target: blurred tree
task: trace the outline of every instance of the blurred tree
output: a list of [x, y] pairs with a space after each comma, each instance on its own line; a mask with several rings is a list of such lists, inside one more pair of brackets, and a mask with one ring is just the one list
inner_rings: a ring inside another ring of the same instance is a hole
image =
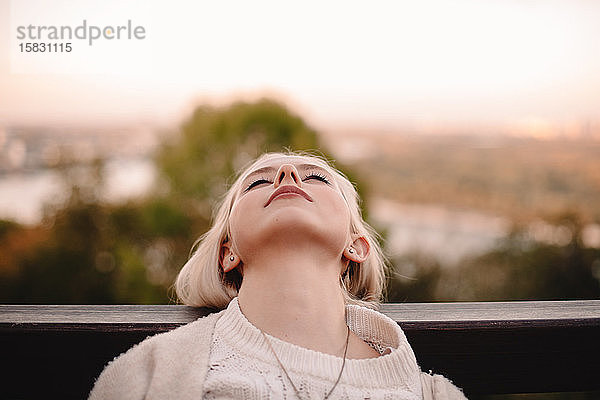
[[4, 238], [4, 237], [12, 232], [13, 232], [19, 228], [19, 224], [13, 221], [7, 220], [1, 220], [0, 218], [0, 239]]
[[[102, 186], [103, 161], [97, 160], [87, 166], [63, 164], [60, 168], [62, 176], [69, 188], [69, 195], [65, 201], [47, 207], [44, 221], [40, 226], [32, 228], [21, 227], [10, 235], [23, 239], [29, 238], [23, 246], [23, 241], [2, 240], [1, 245], [6, 246], [7, 253], [11, 256], [10, 265], [2, 266], [3, 289], [0, 298], [3, 303], [84, 303], [92, 304], [130, 302], [163, 302], [166, 297], [166, 288], [148, 281], [145, 276], [146, 270], [142, 260], [142, 247], [148, 244], [143, 238], [149, 234], [136, 237], [117, 223], [124, 216], [123, 207], [104, 204], [100, 201], [98, 188]], [[126, 212], [128, 219], [142, 219], [136, 216], [145, 208], [141, 205]]]
[[394, 268], [386, 289], [386, 301], [403, 303], [406, 302], [424, 302], [436, 300], [438, 285], [442, 276], [442, 270], [440, 265], [436, 260], [421, 253], [412, 252], [401, 257], [393, 258], [392, 263]]
[[470, 301], [549, 300], [570, 299], [600, 299], [600, 249], [585, 247], [582, 242], [582, 231], [584, 224], [576, 212], [568, 211], [546, 218], [547, 227], [554, 232], [556, 243], [538, 241], [531, 237], [527, 227], [514, 227], [512, 233], [500, 242], [496, 248], [482, 255], [468, 257], [457, 265], [443, 268], [435, 260], [418, 253], [408, 254], [393, 260], [394, 271], [387, 288], [387, 299], [391, 302]]
[[[252, 103], [237, 103], [221, 108], [201, 106], [160, 146], [155, 159], [162, 178], [147, 198], [116, 205], [103, 203], [101, 190], [104, 172], [102, 159], [85, 166], [67, 161], [59, 164], [68, 194], [66, 201], [48, 207], [44, 223], [34, 227], [24, 227], [9, 221], [0, 221], [0, 302], [73, 303], [163, 303], [169, 301], [169, 288], [177, 272], [186, 260], [193, 241], [208, 228], [212, 206], [226, 190], [228, 180], [246, 163], [264, 151], [299, 150], [318, 150], [330, 158], [321, 145], [317, 133], [282, 105], [269, 99]], [[388, 301], [483, 300], [584, 298], [600, 298], [600, 250], [584, 247], [581, 240], [582, 222], [575, 212], [549, 217], [548, 223], [559, 227], [566, 241], [549, 244], [531, 240], [524, 229], [517, 229], [492, 252], [466, 260], [456, 268], [441, 268], [439, 264], [423, 255], [410, 255], [394, 260], [395, 274], [388, 287]], [[346, 173], [354, 183], [358, 181], [347, 167], [338, 163], [337, 167]], [[367, 198], [366, 188], [359, 184], [358, 189], [363, 199]], [[376, 170], [367, 177], [376, 177], [380, 170]]]
[[238, 102], [224, 108], [217, 108], [209, 106], [199, 106], [180, 128], [179, 132], [161, 146], [156, 158], [157, 164], [165, 179], [165, 183], [170, 189], [170, 194], [201, 215], [205, 220], [209, 220], [212, 206], [226, 190], [227, 183], [241, 167], [262, 153], [270, 151], [297, 150], [319, 150], [326, 156], [330, 158], [320, 145], [316, 131], [311, 128], [299, 117], [289, 112], [283, 105], [271, 100], [264, 99], [254, 103]]
[[600, 276], [596, 270], [600, 268], [600, 249], [586, 248], [582, 245], [581, 235], [583, 224], [576, 212], [566, 212], [547, 219], [561, 235], [565, 243], [548, 243], [538, 242], [529, 237], [523, 229], [517, 229], [494, 250], [483, 255], [466, 260], [455, 272], [444, 277], [445, 284], [438, 286], [437, 295], [442, 298], [449, 298], [465, 301], [502, 300], [515, 300], [592, 299], [600, 299]]
[[[225, 191], [234, 173], [252, 159], [265, 151], [300, 150], [316, 150], [326, 157], [331, 158], [319, 143], [317, 133], [282, 105], [270, 100], [261, 100], [255, 103], [237, 103], [225, 108], [199, 106], [188, 120], [160, 146], [155, 158], [161, 179], [146, 198], [121, 204], [107, 204], [102, 199], [104, 172], [102, 159], [85, 166], [65, 159], [58, 166], [69, 194], [65, 202], [52, 204], [47, 208], [44, 222], [36, 228], [26, 228], [7, 221], [0, 223], [0, 249], [11, 255], [0, 261], [2, 284], [1, 302], [11, 303], [167, 303], [170, 298], [170, 288], [177, 272], [187, 259], [194, 240], [208, 228], [213, 205]], [[348, 171], [338, 163], [337, 168]]]

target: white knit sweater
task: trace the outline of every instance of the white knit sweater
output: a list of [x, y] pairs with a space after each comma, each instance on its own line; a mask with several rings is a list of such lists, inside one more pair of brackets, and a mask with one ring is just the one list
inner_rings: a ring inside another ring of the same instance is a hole
[[[216, 324], [209, 361], [209, 369], [205, 384], [205, 399], [235, 399], [243, 398], [272, 399], [297, 398], [293, 388], [283, 372], [260, 331], [244, 317], [235, 298], [231, 302], [226, 311]], [[419, 371], [412, 351], [403, 333], [396, 323], [382, 314], [366, 308], [347, 305], [346, 310], [348, 324], [351, 330], [368, 343], [372, 343], [379, 350], [391, 348], [391, 353], [376, 358], [366, 359], [348, 359], [340, 381], [329, 399], [418, 399], [422, 398]], [[306, 349], [269, 336], [273, 348], [299, 391], [302, 399], [322, 399], [335, 383], [342, 364], [342, 358]]]
[[[297, 399], [295, 392], [278, 364], [259, 330], [244, 317], [235, 297], [226, 310], [203, 318], [167, 333], [157, 335], [147, 339], [110, 363], [99, 377], [90, 395], [90, 400], [107, 399]], [[411, 399], [459, 400], [465, 398], [461, 391], [440, 375], [431, 375], [420, 372], [412, 350], [399, 326], [385, 315], [363, 307], [347, 305], [347, 324], [353, 332], [382, 353], [387, 349], [392, 350], [379, 357], [370, 359], [348, 359], [339, 383], [329, 398], [334, 399]], [[336, 381], [341, 365], [341, 358], [300, 347], [269, 336], [274, 349], [304, 399], [322, 399]]]

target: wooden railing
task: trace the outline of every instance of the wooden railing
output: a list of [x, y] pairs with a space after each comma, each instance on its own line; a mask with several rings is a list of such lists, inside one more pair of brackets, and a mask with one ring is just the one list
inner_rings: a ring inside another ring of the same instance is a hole
[[[580, 391], [600, 391], [600, 300], [578, 301], [464, 303], [426, 303], [384, 304], [380, 310], [399, 323], [405, 332], [423, 370], [431, 370], [451, 378], [468, 396], [481, 394]], [[147, 336], [173, 329], [212, 311], [182, 306], [139, 306], [1, 305], [0, 310], [0, 335], [2, 347], [2, 398], [12, 399], [45, 398], [85, 398], [97, 376], [107, 362]]]

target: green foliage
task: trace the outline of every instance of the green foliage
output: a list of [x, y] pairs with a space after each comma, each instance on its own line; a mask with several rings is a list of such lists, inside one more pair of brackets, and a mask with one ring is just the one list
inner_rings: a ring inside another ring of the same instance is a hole
[[193, 199], [191, 203], [204, 217], [209, 218], [212, 204], [225, 192], [227, 180], [250, 160], [265, 152], [289, 150], [311, 150], [320, 149], [317, 133], [304, 123], [302, 119], [292, 114], [282, 105], [271, 100], [264, 99], [254, 103], [237, 102], [226, 108], [217, 108], [209, 106], [199, 106], [189, 119], [183, 123], [177, 136], [170, 142], [164, 144], [156, 156], [157, 164], [169, 183], [172, 196]]
[[[120, 204], [105, 204], [98, 191], [103, 181], [103, 160], [96, 160], [89, 165], [64, 164], [59, 167], [69, 194], [67, 201], [49, 207], [44, 222], [35, 228], [25, 227], [9, 221], [0, 221], [0, 283], [0, 302], [11, 303], [164, 303], [171, 301], [170, 287], [177, 272], [187, 259], [192, 242], [209, 227], [212, 206], [225, 191], [234, 174], [249, 161], [265, 151], [300, 150], [317, 150], [330, 159], [328, 152], [321, 147], [317, 133], [282, 105], [270, 100], [262, 100], [255, 103], [238, 103], [222, 108], [201, 106], [160, 147], [155, 159], [162, 178], [147, 198]], [[465, 260], [456, 268], [446, 268], [422, 254], [407, 255], [393, 260], [395, 273], [388, 286], [387, 301], [496, 300], [600, 298], [600, 250], [583, 247], [581, 239], [583, 223], [579, 215], [589, 218], [597, 208], [592, 203], [591, 210], [557, 214], [547, 218], [548, 223], [567, 229], [570, 239], [568, 243], [550, 244], [531, 240], [524, 229], [518, 228], [491, 252]], [[405, 196], [427, 196], [439, 200], [451, 184], [440, 179], [454, 174], [462, 177], [451, 191], [459, 192], [460, 198], [484, 199], [491, 189], [504, 191], [504, 182], [520, 176], [514, 165], [504, 168], [504, 162], [494, 164], [489, 161], [504, 154], [489, 150], [484, 158], [470, 158], [469, 154], [457, 150], [440, 159], [439, 145], [420, 149], [421, 158], [410, 154], [381, 157], [362, 167], [360, 177], [340, 163], [336, 164], [357, 186], [362, 198], [368, 197], [361, 182], [368, 178], [371, 189], [396, 191], [404, 187]], [[548, 191], [569, 197], [574, 182], [555, 170], [538, 167], [534, 176], [526, 174], [517, 180], [525, 187], [508, 193], [528, 194], [527, 189], [532, 182], [546, 187]], [[484, 179], [483, 171], [501, 164], [503, 173], [496, 182]], [[416, 170], [418, 165], [428, 165], [428, 169]]]
[[141, 209], [141, 225], [144, 230], [151, 232], [158, 236], [165, 236], [169, 237], [176, 236], [186, 236], [190, 234], [189, 216], [175, 204], [168, 199], [162, 198], [156, 198], [148, 201]]
[[386, 298], [386, 302], [423, 302], [434, 301], [437, 295], [436, 290], [442, 275], [441, 267], [438, 262], [422, 254], [413, 253], [393, 260], [394, 269], [392, 277], [388, 284]]
[[7, 234], [19, 228], [19, 224], [13, 221], [8, 220], [0, 219], [0, 239], [1, 239]]
[[166, 287], [148, 281], [145, 276], [143, 254], [155, 232], [147, 230], [142, 221], [143, 204], [118, 206], [104, 204], [98, 197], [96, 188], [100, 186], [102, 163], [98, 160], [88, 166], [61, 167], [62, 176], [69, 188], [69, 196], [65, 202], [48, 207], [44, 222], [41, 226], [33, 228], [20, 227], [13, 235], [22, 241], [27, 239], [29, 230], [39, 231], [43, 239], [25, 241], [25, 251], [18, 253], [8, 245], [7, 251], [13, 252], [12, 265], [6, 265], [2, 272], [6, 286], [1, 295], [1, 301], [7, 303], [21, 303], [62, 304], [66, 303], [95, 304], [154, 302], [166, 302]]
[[[208, 228], [212, 206], [225, 191], [228, 179], [246, 163], [265, 151], [300, 150], [317, 150], [328, 156], [319, 145], [317, 133], [282, 105], [270, 100], [262, 100], [255, 103], [237, 103], [225, 108], [199, 106], [178, 132], [162, 144], [154, 159], [163, 178], [147, 198], [116, 205], [103, 203], [99, 191], [103, 181], [103, 160], [95, 160], [87, 166], [66, 162], [58, 166], [69, 195], [65, 203], [49, 205], [43, 225], [31, 229], [9, 222], [0, 222], [0, 248], [12, 254], [12, 259], [0, 263], [0, 276], [3, 285], [0, 301], [7, 303], [168, 303], [172, 296], [170, 289], [177, 272], [187, 259], [194, 240]], [[14, 242], [24, 242], [22, 251], [18, 251]]]
[[484, 254], [467, 258], [459, 265], [443, 269], [436, 263], [420, 255], [411, 255], [395, 261], [396, 274], [390, 281], [388, 291], [389, 301], [497, 301], [523, 300], [600, 299], [600, 249], [586, 248], [582, 245], [581, 233], [583, 225], [577, 213], [567, 212], [547, 219], [558, 227], [567, 229], [569, 240], [564, 244], [552, 244], [534, 241], [523, 228], [515, 228], [511, 235], [501, 241], [495, 249]]
[[504, 241], [497, 249], [484, 255], [467, 260], [460, 268], [454, 279], [456, 300], [521, 300], [596, 299], [600, 298], [600, 282], [595, 275], [594, 268], [600, 261], [600, 250], [582, 247], [577, 236], [565, 246], [535, 243], [522, 238], [521, 234], [515, 233]]
[[[100, 272], [94, 266], [94, 255], [100, 250], [110, 245], [103, 228], [104, 211], [96, 204], [87, 205], [79, 202], [70, 202], [69, 207], [62, 210], [52, 217], [52, 228], [46, 232], [46, 240], [40, 243], [35, 243], [23, 256], [16, 260], [17, 274], [6, 277], [8, 287], [2, 292], [3, 302], [31, 303], [90, 303], [95, 304], [109, 302], [113, 297], [112, 290], [113, 274]], [[21, 228], [24, 235], [26, 228]]]

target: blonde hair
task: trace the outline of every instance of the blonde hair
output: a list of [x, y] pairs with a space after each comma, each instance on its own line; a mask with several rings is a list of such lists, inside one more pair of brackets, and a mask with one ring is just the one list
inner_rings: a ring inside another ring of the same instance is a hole
[[308, 153], [289, 152], [285, 153], [265, 153], [243, 169], [218, 206], [212, 227], [193, 244], [196, 249], [178, 274], [175, 284], [176, 293], [180, 301], [187, 305], [202, 307], [225, 308], [237, 294], [242, 282], [242, 276], [238, 267], [227, 273], [223, 272], [219, 262], [221, 247], [231, 236], [229, 230], [229, 219], [232, 208], [242, 190], [242, 181], [259, 165], [274, 159], [288, 156], [306, 159], [330, 172], [336, 181], [350, 212], [350, 225], [351, 233], [365, 238], [370, 246], [368, 258], [362, 263], [350, 262], [347, 272], [340, 276], [340, 284], [346, 303], [376, 308], [381, 299], [385, 283], [386, 261], [378, 241], [379, 235], [363, 220], [360, 208], [360, 199], [355, 188], [345, 175], [336, 169], [323, 157]]

